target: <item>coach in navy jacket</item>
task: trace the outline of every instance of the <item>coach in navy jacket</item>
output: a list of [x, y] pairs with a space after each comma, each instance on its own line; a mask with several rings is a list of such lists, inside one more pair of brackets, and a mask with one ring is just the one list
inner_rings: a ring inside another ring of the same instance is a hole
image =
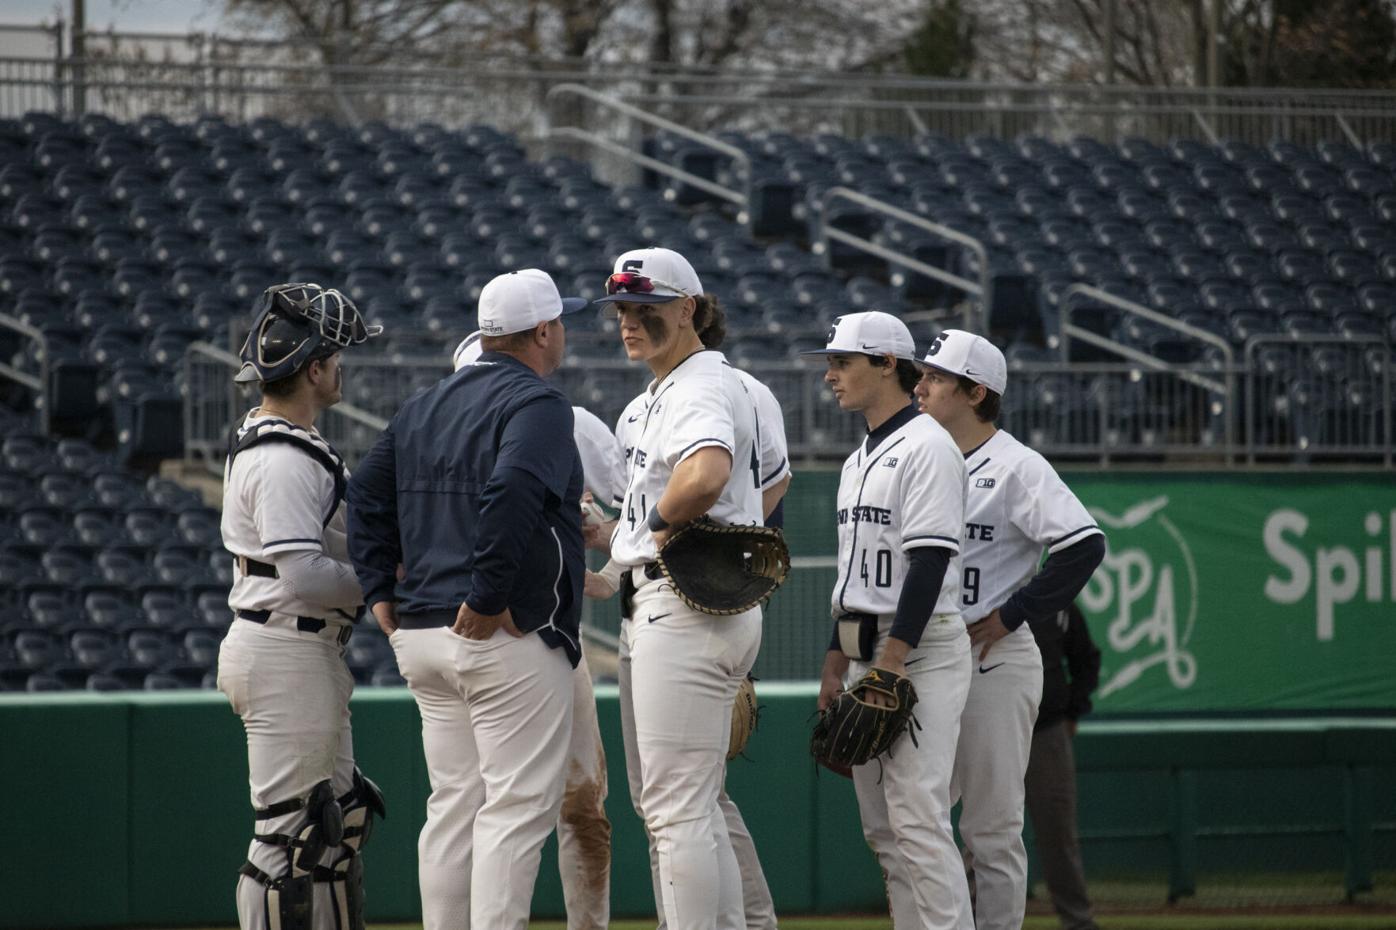
[[[546, 357], [536, 370], [522, 357], [503, 351], [485, 351], [478, 360], [409, 399], [355, 471], [348, 488], [348, 547], [369, 607], [395, 601], [396, 622], [405, 629], [455, 625], [462, 602], [478, 615], [492, 616], [508, 610], [519, 633], [537, 632], [551, 648], [564, 648], [573, 667], [579, 660], [579, 623], [584, 556], [580, 527], [581, 464], [572, 440], [573, 414], [568, 398], [543, 378], [560, 364], [563, 343], [559, 339], [555, 357]], [[502, 276], [511, 287], [503, 314], [515, 313], [539, 287], [537, 271]], [[564, 313], [581, 308], [586, 301], [562, 301]], [[487, 336], [487, 318], [482, 296], [481, 325]], [[402, 582], [396, 579], [399, 562], [405, 569]]]

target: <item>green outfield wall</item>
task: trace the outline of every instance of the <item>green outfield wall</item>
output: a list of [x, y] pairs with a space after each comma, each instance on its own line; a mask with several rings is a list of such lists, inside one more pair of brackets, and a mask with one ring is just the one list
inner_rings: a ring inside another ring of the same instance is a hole
[[[252, 829], [241, 726], [219, 693], [191, 692], [120, 695], [0, 696], [0, 789], [9, 800], [0, 881], [0, 927], [215, 925], [236, 923], [232, 887]], [[1382, 719], [1321, 719], [1278, 721], [1103, 721], [1084, 725], [1078, 740], [1086, 862], [1089, 874], [1168, 873], [1171, 890], [1184, 895], [1212, 870], [1330, 870], [1344, 873], [1347, 888], [1360, 890], [1375, 870], [1396, 868], [1396, 724]], [[747, 759], [731, 764], [728, 787], [748, 822], [782, 913], [876, 910], [883, 906], [880, 876], [861, 839], [851, 783], [826, 772], [817, 776], [806, 752], [813, 685], [762, 685], [763, 718]], [[360, 689], [352, 704], [357, 757], [386, 793], [391, 816], [379, 826], [366, 853], [369, 915], [374, 920], [411, 920], [419, 915], [414, 848], [428, 792], [415, 705], [404, 689]], [[617, 916], [653, 913], [642, 829], [628, 802], [614, 686], [600, 686], [598, 700], [609, 774], [608, 810], [614, 824], [613, 905]], [[535, 898], [538, 916], [562, 914], [561, 893], [550, 839]]]
[[[1097, 709], [1104, 712], [1265, 712], [1396, 711], [1396, 478], [1390, 474], [1328, 473], [1136, 473], [1064, 472], [1064, 476], [1108, 536], [1108, 556], [1079, 599], [1104, 658]], [[767, 625], [763, 653], [789, 639], [811, 667], [806, 677], [815, 677], [827, 638], [828, 596], [836, 572], [813, 568], [776, 596]], [[838, 474], [826, 471], [797, 472], [787, 502], [787, 533], [796, 556], [832, 556], [836, 549], [833, 516]], [[795, 636], [803, 623], [823, 623], [820, 635]]]

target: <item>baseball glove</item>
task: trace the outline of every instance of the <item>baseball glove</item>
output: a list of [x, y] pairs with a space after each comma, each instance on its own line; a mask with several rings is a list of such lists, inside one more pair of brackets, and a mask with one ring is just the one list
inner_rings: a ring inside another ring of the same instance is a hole
[[657, 556], [659, 567], [679, 598], [692, 609], [711, 615], [734, 615], [750, 610], [769, 597], [786, 580], [790, 567], [789, 552], [780, 530], [761, 526], [726, 526], [705, 517], [683, 526], [672, 535]]
[[[836, 771], [863, 764], [889, 751], [903, 733], [918, 724], [913, 714], [917, 696], [911, 679], [874, 667], [849, 689], [839, 694], [825, 711], [820, 713], [811, 737], [810, 750], [816, 761]], [[886, 707], [869, 703], [866, 698], [869, 691], [891, 698], [892, 706]]]
[[739, 686], [732, 712], [727, 760], [731, 760], [742, 754], [758, 724], [760, 709], [758, 705], [754, 686], [755, 680], [749, 673]]

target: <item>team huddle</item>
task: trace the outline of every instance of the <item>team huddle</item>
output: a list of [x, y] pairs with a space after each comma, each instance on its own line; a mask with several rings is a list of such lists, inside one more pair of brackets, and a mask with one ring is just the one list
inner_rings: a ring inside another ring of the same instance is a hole
[[[776, 928], [775, 908], [750, 834], [724, 786], [736, 703], [762, 644], [762, 602], [789, 567], [775, 530], [792, 477], [780, 405], [767, 386], [722, 355], [726, 316], [687, 260], [669, 249], [647, 248], [621, 254], [598, 302], [615, 319], [626, 359], [646, 365], [654, 378], [609, 428], [547, 380], [564, 360], [567, 317], [589, 303], [561, 297], [549, 275], [533, 269], [497, 276], [479, 295], [479, 328], [455, 349], [455, 372], [407, 400], [352, 474], [313, 424], [341, 395], [340, 352], [378, 335], [338, 291], [302, 284], [271, 287], [258, 305], [237, 380], [261, 385], [261, 400], [234, 432], [225, 472], [223, 539], [236, 564], [232, 627], [220, 653], [218, 683], [245, 725], [256, 830], [236, 887], [243, 930], [353, 930], [364, 927], [362, 850], [386, 805], [380, 791], [354, 764], [344, 649], [365, 607], [385, 633], [419, 710], [431, 792], [417, 851], [424, 928], [525, 929], [545, 838], [556, 828], [569, 930], [609, 926], [610, 824], [605, 815], [606, 765], [579, 625], [583, 597], [619, 597], [622, 618], [618, 678], [629, 800], [646, 828], [658, 925], [673, 930]], [[946, 329], [919, 355], [903, 321], [876, 310], [840, 316], [825, 339], [826, 382], [841, 410], [863, 416], [868, 434], [843, 464], [835, 513], [839, 560], [818, 700], [815, 757], [853, 779], [864, 834], [884, 873], [895, 927], [1021, 928], [1025, 908], [1024, 777], [1043, 685], [1043, 664], [1028, 622], [1053, 617], [1069, 605], [1104, 556], [1103, 534], [1046, 461], [994, 424], [1008, 380], [1003, 354], [982, 336]], [[960, 830], [974, 875], [974, 898], [949, 818], [962, 801]], [[600, 572], [585, 570], [587, 547], [609, 556]]]

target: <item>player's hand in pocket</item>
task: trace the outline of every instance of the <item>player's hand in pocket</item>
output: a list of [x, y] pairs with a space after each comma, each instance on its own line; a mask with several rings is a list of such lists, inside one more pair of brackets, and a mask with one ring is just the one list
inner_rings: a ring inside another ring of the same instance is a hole
[[968, 625], [967, 630], [971, 640], [971, 650], [979, 649], [977, 660], [983, 663], [994, 643], [1008, 635], [1010, 631], [1004, 626], [1000, 616], [999, 610], [996, 609], [987, 616]]
[[396, 612], [395, 603], [390, 601], [380, 601], [373, 605], [372, 612], [377, 622], [384, 634], [390, 635], [398, 629], [398, 622]]
[[475, 611], [463, 602], [458, 610], [457, 618], [452, 630], [458, 635], [470, 640], [483, 641], [490, 639], [498, 629], [502, 628], [510, 635], [517, 638], [523, 636], [513, 622], [511, 613], [507, 608], [499, 614], [491, 615], [484, 615]]

